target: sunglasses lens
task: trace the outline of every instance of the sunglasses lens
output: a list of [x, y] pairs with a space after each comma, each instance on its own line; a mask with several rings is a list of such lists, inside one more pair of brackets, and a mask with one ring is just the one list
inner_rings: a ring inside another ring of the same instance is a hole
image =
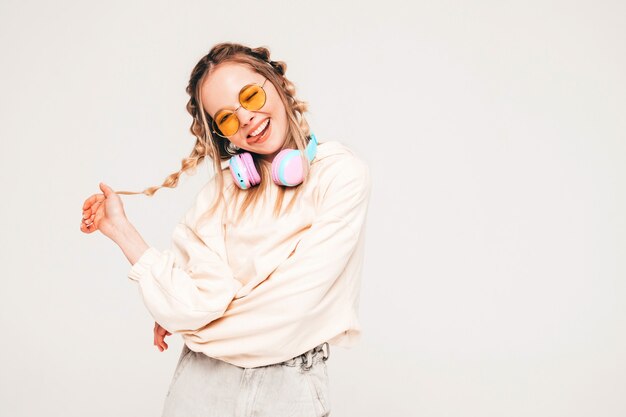
[[261, 109], [265, 103], [266, 99], [265, 92], [261, 86], [257, 85], [249, 85], [244, 87], [240, 93], [240, 102], [243, 107], [251, 111], [255, 111]]
[[236, 133], [239, 127], [239, 122], [237, 116], [231, 111], [225, 110], [219, 112], [216, 116], [214, 121], [219, 130], [223, 135], [228, 136], [232, 135]]

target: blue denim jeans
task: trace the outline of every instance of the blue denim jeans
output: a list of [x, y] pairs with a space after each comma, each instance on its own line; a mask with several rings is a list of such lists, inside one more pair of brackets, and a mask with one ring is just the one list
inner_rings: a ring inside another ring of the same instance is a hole
[[253, 368], [244, 368], [192, 351], [184, 345], [165, 400], [162, 417], [313, 417], [330, 416], [329, 382], [326, 361], [329, 356], [329, 343], [324, 343], [307, 352], [281, 363]]

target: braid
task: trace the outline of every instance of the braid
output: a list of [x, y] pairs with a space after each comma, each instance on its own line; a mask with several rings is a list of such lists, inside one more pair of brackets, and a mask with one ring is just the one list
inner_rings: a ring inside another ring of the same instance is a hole
[[270, 59], [269, 63], [280, 75], [284, 75], [286, 71], [286, 65], [284, 62], [280, 61], [271, 61]]
[[[230, 156], [226, 149], [227, 140], [211, 133], [213, 121], [204, 108], [198, 89], [211, 67], [230, 61], [246, 64], [260, 73], [272, 79], [282, 100], [285, 104], [287, 115], [289, 145], [295, 144], [303, 149], [306, 145], [306, 136], [310, 130], [307, 122], [303, 115], [309, 109], [307, 103], [296, 98], [296, 87], [286, 76], [287, 64], [283, 61], [270, 59], [270, 48], [263, 46], [253, 48], [235, 43], [224, 42], [214, 45], [210, 51], [198, 61], [192, 70], [186, 88], [189, 98], [186, 104], [186, 110], [192, 117], [192, 121], [189, 131], [195, 137], [196, 141], [190, 154], [181, 161], [181, 168], [167, 177], [162, 185], [145, 189], [141, 192], [125, 191], [117, 191], [118, 194], [143, 194], [151, 196], [162, 187], [175, 188], [178, 184], [182, 173], [193, 173], [202, 160], [206, 157], [212, 160], [219, 182], [223, 185], [221, 161]], [[275, 211], [276, 216], [281, 211], [283, 190], [281, 187], [280, 197], [276, 200]], [[252, 191], [247, 193], [246, 202], [251, 203], [259, 194]], [[289, 204], [287, 210], [297, 200], [293, 198]], [[269, 179], [268, 173], [263, 171], [262, 176]], [[295, 196], [300, 188], [297, 188]]]
[[277, 73], [281, 75], [285, 75], [286, 71], [286, 64], [281, 61], [274, 61], [270, 59], [270, 50], [266, 47], [261, 46], [256, 48], [245, 47], [244, 50], [247, 54], [261, 61], [265, 62], [271, 66]]

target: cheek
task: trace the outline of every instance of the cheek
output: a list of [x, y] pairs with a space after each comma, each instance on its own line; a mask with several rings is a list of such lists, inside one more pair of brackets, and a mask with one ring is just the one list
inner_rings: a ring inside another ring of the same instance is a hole
[[[276, 122], [277, 125], [286, 125], [287, 123], [288, 118], [284, 107], [281, 102], [281, 105], [277, 106], [274, 108], [272, 113]], [[281, 127], [283, 126], [279, 126], [277, 127]]]
[[272, 116], [280, 121], [286, 120], [287, 118], [284, 105], [280, 99], [276, 92], [271, 98], [269, 98], [267, 103], [268, 107], [268, 112], [272, 114]]

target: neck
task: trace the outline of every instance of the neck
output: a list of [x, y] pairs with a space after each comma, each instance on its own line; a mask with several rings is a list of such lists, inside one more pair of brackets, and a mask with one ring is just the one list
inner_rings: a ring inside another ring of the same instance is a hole
[[275, 157], [280, 151], [280, 150], [277, 151], [271, 154], [258, 154], [260, 159], [268, 163], [271, 163]]

